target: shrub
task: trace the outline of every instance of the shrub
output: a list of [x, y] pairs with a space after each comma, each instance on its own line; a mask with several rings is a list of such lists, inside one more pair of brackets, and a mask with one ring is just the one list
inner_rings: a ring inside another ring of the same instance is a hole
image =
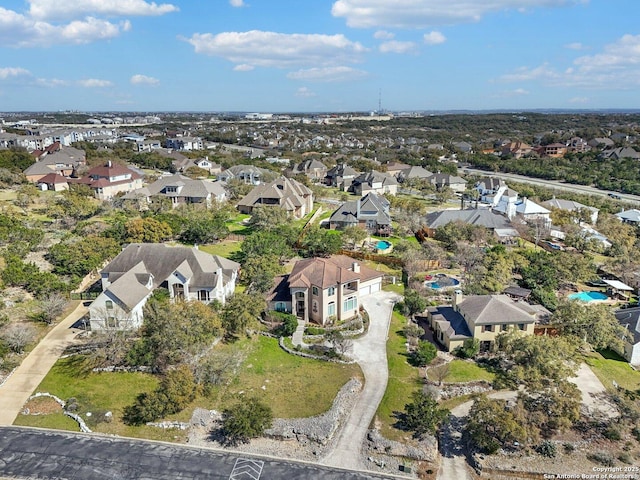
[[281, 312], [270, 312], [270, 316], [274, 321], [281, 322], [280, 326], [276, 329], [276, 333], [278, 336], [287, 337], [292, 335], [296, 330], [298, 326], [298, 321], [295, 315]]
[[542, 456], [550, 458], [554, 458], [557, 453], [557, 449], [556, 444], [548, 440], [546, 440], [539, 444], [536, 448], [536, 452]]
[[442, 408], [438, 408], [438, 403], [432, 396], [421, 391], [416, 391], [412, 396], [412, 402], [405, 405], [405, 411], [402, 422], [407, 429], [413, 431], [418, 436], [423, 435], [427, 433], [434, 434], [437, 430], [439, 426], [449, 415], [449, 411]]
[[640, 427], [634, 427], [631, 432], [635, 439], [639, 442], [640, 442]]
[[572, 454], [575, 449], [574, 445], [570, 443], [567, 442], [563, 444], [563, 446], [565, 454]]
[[479, 340], [477, 339], [471, 338], [464, 341], [462, 346], [457, 348], [455, 352], [458, 357], [462, 358], [473, 358], [478, 354], [479, 350]]
[[305, 334], [308, 335], [324, 335], [326, 332], [326, 330], [322, 328], [314, 327], [305, 327]]
[[624, 452], [620, 454], [619, 454], [617, 458], [622, 462], [630, 465], [633, 463], [633, 459], [631, 455], [629, 454], [630, 453]]
[[416, 350], [412, 353], [411, 357], [411, 361], [414, 366], [423, 367], [429, 364], [437, 355], [437, 348], [431, 343], [427, 341], [420, 341]]
[[621, 440], [621, 433], [619, 429], [612, 425], [611, 425], [603, 432], [603, 436], [608, 439], [612, 441], [617, 441]]
[[250, 438], [254, 438], [263, 434], [264, 430], [270, 427], [273, 419], [273, 415], [270, 407], [256, 398], [248, 398], [223, 411], [222, 432], [227, 442], [232, 445], [248, 442]]
[[615, 464], [614, 458], [611, 454], [603, 452], [598, 452], [591, 454], [587, 455], [587, 458], [593, 462], [601, 465], [607, 467], [613, 467]]

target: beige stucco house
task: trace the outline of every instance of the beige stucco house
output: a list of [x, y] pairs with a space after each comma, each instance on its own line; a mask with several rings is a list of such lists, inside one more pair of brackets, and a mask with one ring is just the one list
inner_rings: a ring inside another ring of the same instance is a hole
[[367, 267], [347, 256], [338, 255], [327, 258], [314, 258], [298, 261], [290, 274], [275, 278], [274, 287], [266, 294], [270, 309], [294, 314], [304, 321], [310, 321], [322, 325], [355, 317], [361, 304], [362, 297], [381, 290], [383, 274]]
[[450, 352], [463, 345], [465, 340], [473, 338], [480, 340], [480, 351], [489, 351], [494, 347], [496, 336], [511, 329], [517, 329], [526, 334], [533, 334], [538, 311], [523, 301], [515, 301], [507, 295], [475, 295], [464, 297], [461, 290], [455, 290], [453, 298], [452, 306], [440, 306], [430, 308], [428, 312], [429, 323], [434, 332], [434, 338]]

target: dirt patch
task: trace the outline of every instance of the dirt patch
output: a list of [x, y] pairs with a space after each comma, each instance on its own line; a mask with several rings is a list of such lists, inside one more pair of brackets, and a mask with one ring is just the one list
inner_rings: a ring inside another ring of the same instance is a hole
[[61, 405], [56, 402], [53, 398], [43, 396], [31, 399], [25, 405], [23, 412], [30, 415], [44, 415], [56, 413], [61, 413], [63, 409]]

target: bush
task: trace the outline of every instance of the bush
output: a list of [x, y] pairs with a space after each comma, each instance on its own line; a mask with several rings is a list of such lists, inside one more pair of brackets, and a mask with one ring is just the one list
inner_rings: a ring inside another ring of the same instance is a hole
[[567, 442], [563, 444], [563, 446], [565, 454], [570, 454], [574, 452], [575, 448], [573, 444]]
[[621, 433], [619, 429], [612, 425], [613, 426], [609, 426], [603, 433], [603, 436], [608, 439], [612, 441], [618, 441], [622, 439]]
[[305, 334], [308, 335], [324, 335], [326, 332], [326, 330], [322, 328], [314, 327], [305, 327]]
[[462, 346], [457, 348], [455, 352], [458, 357], [462, 358], [472, 358], [476, 356], [479, 352], [479, 339], [471, 338], [464, 341]]
[[603, 452], [598, 452], [591, 454], [587, 455], [587, 458], [593, 462], [601, 465], [607, 467], [613, 467], [615, 464], [614, 458], [611, 454]]
[[437, 348], [431, 343], [427, 341], [420, 341], [416, 350], [412, 353], [411, 358], [411, 363], [415, 366], [419, 367], [423, 367], [429, 364], [437, 355]]
[[629, 465], [633, 464], [633, 460], [632, 456], [628, 453], [626, 452], [622, 452], [624, 453], [619, 454], [617, 458], [622, 462]]
[[275, 332], [279, 336], [284, 337], [288, 337], [292, 335], [296, 330], [298, 326], [298, 321], [295, 315], [281, 312], [269, 312], [269, 315], [272, 321], [281, 323]]
[[640, 442], [640, 427], [636, 427], [632, 429], [631, 433], [638, 442]]
[[421, 391], [416, 391], [412, 396], [412, 402], [405, 405], [405, 411], [402, 422], [404, 427], [413, 432], [418, 436], [423, 435], [427, 433], [434, 434], [437, 430], [439, 426], [449, 415], [449, 411], [442, 408], [438, 408], [438, 403], [432, 396]]
[[248, 398], [223, 411], [222, 432], [227, 442], [232, 445], [236, 445], [239, 443], [247, 443], [249, 439], [257, 437], [263, 434], [264, 430], [270, 427], [273, 419], [273, 415], [270, 407], [256, 398]]
[[557, 453], [557, 449], [556, 444], [548, 440], [546, 440], [536, 447], [536, 452], [542, 456], [549, 458], [554, 458]]

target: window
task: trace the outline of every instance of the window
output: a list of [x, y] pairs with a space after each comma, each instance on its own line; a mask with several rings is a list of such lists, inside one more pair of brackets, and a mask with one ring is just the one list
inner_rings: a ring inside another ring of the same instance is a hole
[[523, 323], [522, 323], [518, 324], [518, 326], [519, 330], [523, 330], [521, 331], [525, 330], [525, 324]]
[[108, 309], [113, 309], [113, 301], [109, 300], [106, 300], [105, 303], [105, 308]]
[[328, 296], [332, 296], [335, 295], [336, 289], [335, 287], [329, 287], [328, 290]]
[[493, 332], [493, 325], [484, 325], [482, 328], [482, 332]]
[[210, 292], [207, 290], [199, 290], [198, 293], [198, 299], [199, 301], [208, 302], [210, 299]]
[[355, 310], [357, 307], [357, 301], [356, 297], [352, 296], [353, 297], [348, 297], [344, 302], [343, 309], [344, 311]]
[[276, 302], [275, 306], [275, 310], [279, 312], [286, 312], [286, 303], [284, 302]]
[[328, 306], [327, 307], [327, 316], [332, 316], [336, 315], [336, 306], [335, 302], [329, 302]]
[[319, 291], [318, 287], [314, 286], [312, 288], [312, 295], [317, 296], [318, 296]]
[[108, 317], [107, 322], [107, 327], [110, 328], [118, 328], [119, 324], [118, 320], [114, 317]]
[[507, 331], [508, 327], [508, 325], [504, 324], [502, 325], [501, 326], [501, 331]]

